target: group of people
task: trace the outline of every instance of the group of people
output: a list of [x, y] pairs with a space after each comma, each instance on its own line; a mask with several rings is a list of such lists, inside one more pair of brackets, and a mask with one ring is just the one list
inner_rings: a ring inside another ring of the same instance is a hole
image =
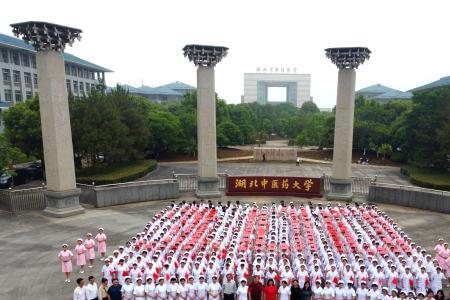
[[373, 300], [422, 299], [426, 298], [445, 299], [442, 283], [449, 274], [447, 249], [443, 239], [435, 249], [437, 255], [435, 259], [409, 238], [393, 220], [375, 206], [369, 205], [301, 205], [296, 208], [292, 202], [259, 206], [226, 203], [215, 205], [205, 201], [187, 203], [183, 201], [179, 205], [173, 204], [155, 215], [146, 225], [142, 232], [137, 233], [105, 259], [101, 272], [102, 282], [95, 297], [82, 291], [94, 290], [95, 277], [85, 287], [82, 278], [77, 280], [78, 285], [74, 293], [74, 299], [88, 299], [185, 300], [311, 300]]
[[65, 276], [65, 282], [70, 283], [71, 275], [73, 271], [72, 260], [75, 255], [76, 258], [76, 263], [79, 268], [79, 273], [84, 273], [84, 269], [88, 260], [88, 268], [93, 268], [93, 264], [96, 256], [95, 251], [95, 246], [97, 246], [97, 250], [100, 256], [100, 260], [104, 260], [106, 252], [106, 243], [107, 237], [105, 233], [103, 228], [99, 228], [98, 232], [94, 238], [91, 233], [86, 233], [86, 239], [79, 238], [76, 243], [74, 250], [75, 254], [69, 249], [69, 245], [65, 243], [61, 246], [61, 250], [58, 255], [58, 257], [61, 263], [61, 269]]

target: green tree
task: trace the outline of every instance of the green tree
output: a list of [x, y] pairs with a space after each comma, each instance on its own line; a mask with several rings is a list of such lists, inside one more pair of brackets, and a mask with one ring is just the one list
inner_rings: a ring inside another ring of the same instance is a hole
[[28, 156], [33, 156], [39, 159], [43, 160], [43, 150], [39, 104], [37, 96], [35, 99], [16, 104], [4, 112], [5, 137], [12, 146], [17, 148]]
[[302, 104], [301, 109], [304, 113], [320, 113], [320, 111], [316, 104], [312, 101], [307, 101]]
[[175, 152], [180, 149], [180, 138], [182, 135], [181, 123], [177, 116], [167, 111], [160, 111], [156, 110], [149, 113], [149, 118], [148, 116], [149, 124], [149, 137], [148, 146], [149, 150], [153, 151], [156, 157], [165, 152]]
[[226, 121], [218, 125], [217, 130], [218, 132], [226, 137], [226, 139], [220, 142], [223, 144], [223, 142], [228, 141], [228, 145], [242, 145], [243, 141], [243, 137], [241, 131], [237, 125], [230, 121]]
[[450, 135], [446, 135], [448, 126], [450, 122], [450, 88], [446, 87], [438, 89], [417, 93], [413, 95], [413, 106], [410, 113], [406, 116], [406, 141], [404, 149], [407, 153], [410, 161], [416, 164], [424, 166], [433, 166], [441, 168], [447, 167], [446, 147], [449, 143]]

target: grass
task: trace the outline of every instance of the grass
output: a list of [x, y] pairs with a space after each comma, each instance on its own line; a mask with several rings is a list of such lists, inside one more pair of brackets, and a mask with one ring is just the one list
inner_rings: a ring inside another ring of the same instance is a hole
[[411, 183], [415, 184], [419, 186], [427, 188], [443, 190], [450, 191], [450, 172], [445, 170], [436, 169], [430, 168], [421, 168], [413, 166], [408, 165], [401, 167], [401, 172], [406, 175], [409, 176]]
[[157, 164], [155, 160], [136, 160], [138, 161], [123, 162], [111, 164], [99, 164], [93, 167], [80, 170], [77, 173], [77, 182], [89, 184], [95, 183], [95, 185], [101, 185], [125, 182], [135, 180], [142, 177], [156, 168]]

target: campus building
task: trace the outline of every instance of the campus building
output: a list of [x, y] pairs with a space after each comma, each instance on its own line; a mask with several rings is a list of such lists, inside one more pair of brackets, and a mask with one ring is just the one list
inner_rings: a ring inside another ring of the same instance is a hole
[[[195, 91], [196, 89], [195, 87], [179, 81], [176, 81], [171, 83], [156, 87], [142, 86], [137, 88], [129, 85], [122, 85], [130, 94], [143, 97], [148, 99], [157, 103], [178, 102], [182, 100], [184, 95], [187, 93]], [[108, 91], [112, 90], [108, 87]]]
[[357, 96], [363, 96], [368, 99], [375, 100], [381, 102], [392, 100], [410, 100], [413, 95], [410, 91], [405, 92], [395, 89], [380, 84], [376, 84], [361, 89], [356, 91], [355, 94]]
[[311, 91], [311, 74], [297, 74], [295, 68], [291, 71], [288, 72], [289, 69], [277, 68], [270, 68], [268, 73], [263, 71], [267, 68], [264, 68], [262, 72], [250, 73], [244, 73], [244, 94], [240, 101], [243, 103], [248, 103], [257, 102], [261, 104], [276, 103], [280, 103], [278, 99], [274, 103], [274, 99], [271, 99], [271, 89], [285, 89], [281, 92], [286, 95], [284, 101], [291, 103], [297, 107], [301, 107], [304, 102], [311, 100], [310, 89]]
[[[22, 40], [4, 34], [0, 34], [0, 133], [2, 130], [2, 123], [1, 110], [6, 109], [14, 104], [31, 98], [38, 93], [38, 81], [36, 65], [36, 52], [32, 46], [27, 44]], [[64, 52], [66, 82], [68, 91], [77, 96], [83, 96], [89, 93], [97, 84], [105, 82], [105, 73], [112, 71], [92, 63], [70, 54]]]

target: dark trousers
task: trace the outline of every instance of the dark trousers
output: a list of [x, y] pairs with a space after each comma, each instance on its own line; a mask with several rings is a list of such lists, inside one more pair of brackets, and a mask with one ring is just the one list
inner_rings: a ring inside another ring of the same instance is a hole
[[234, 294], [224, 294], [224, 300], [234, 300]]

